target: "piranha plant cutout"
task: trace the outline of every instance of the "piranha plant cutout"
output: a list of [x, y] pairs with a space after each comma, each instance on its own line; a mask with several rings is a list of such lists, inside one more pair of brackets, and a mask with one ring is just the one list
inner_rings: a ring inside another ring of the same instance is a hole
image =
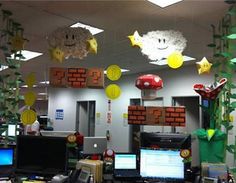
[[205, 86], [202, 84], [195, 84], [194, 87], [193, 87], [196, 92], [202, 96], [202, 98], [210, 100], [212, 100], [216, 99], [218, 95], [223, 88], [227, 81], [227, 79], [226, 78], [222, 78], [219, 82], [216, 82], [211, 85], [207, 86]]
[[198, 73], [201, 74], [206, 73], [210, 73], [210, 71], [212, 64], [209, 62], [208, 61], [205, 57], [199, 62], [196, 62], [198, 70]]
[[[56, 30], [50, 35], [48, 37], [48, 43], [50, 47], [51, 53], [52, 54], [53, 52], [55, 56], [51, 57], [60, 62], [64, 60], [64, 58], [69, 58], [69, 57], [82, 59], [87, 56], [89, 52], [97, 54], [97, 42], [96, 40], [89, 30], [79, 27], [63, 27], [65, 28], [60, 28]], [[59, 49], [60, 53], [60, 56], [57, 54]]]
[[163, 82], [161, 78], [159, 76], [151, 74], [146, 74], [148, 75], [143, 75], [137, 78], [135, 85], [135, 86], [141, 90], [141, 93], [142, 99], [155, 99], [157, 96], [157, 90], [163, 88]]
[[136, 30], [133, 35], [129, 36], [128, 36], [131, 42], [132, 46], [136, 46], [140, 47], [142, 54], [147, 56], [150, 60], [154, 61], [158, 61], [168, 57], [171, 54], [176, 51], [182, 53], [186, 46], [187, 41], [183, 36], [181, 32], [172, 30], [166, 30], [162, 31], [156, 30], [158, 31], [151, 31], [141, 37]]

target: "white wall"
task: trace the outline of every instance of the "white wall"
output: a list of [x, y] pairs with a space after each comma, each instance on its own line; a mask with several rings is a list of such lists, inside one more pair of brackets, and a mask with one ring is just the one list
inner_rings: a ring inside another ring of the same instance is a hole
[[[107, 103], [108, 100], [103, 89], [81, 89], [59, 88], [50, 88], [49, 93], [49, 110], [48, 114], [54, 123], [53, 125], [55, 130], [75, 130], [76, 110], [76, 101], [96, 100], [96, 112], [101, 114], [100, 118], [96, 118], [95, 131], [96, 136], [106, 135], [106, 130], [110, 130], [111, 139], [108, 145], [116, 151], [128, 151], [130, 139], [129, 134], [129, 125], [124, 125], [123, 113], [127, 113], [127, 109], [129, 104], [130, 98], [141, 98], [141, 91], [135, 87], [135, 79], [142, 73], [137, 75], [132, 75], [124, 76], [118, 81], [113, 83], [119, 84], [122, 90], [122, 93], [120, 97], [112, 102], [112, 124], [106, 124], [106, 114], [108, 106]], [[161, 70], [153, 71], [145, 74], [153, 73], [160, 76], [164, 82], [164, 87], [158, 93], [158, 97], [163, 97], [163, 102], [164, 106], [172, 105], [172, 96], [199, 96], [193, 89], [193, 85], [197, 83], [210, 84], [213, 82], [213, 75], [198, 75], [196, 65], [184, 66], [181, 68], [176, 70], [168, 68]], [[55, 120], [55, 109], [64, 109], [64, 120]]]

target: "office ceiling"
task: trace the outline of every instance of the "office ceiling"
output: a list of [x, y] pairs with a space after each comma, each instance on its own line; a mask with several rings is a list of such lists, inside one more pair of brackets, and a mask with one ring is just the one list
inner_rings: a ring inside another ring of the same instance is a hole
[[[153, 30], [167, 30], [171, 29], [181, 31], [187, 40], [187, 47], [183, 53], [188, 56], [195, 57], [198, 61], [204, 56], [211, 57], [213, 51], [205, 45], [211, 43], [212, 35], [211, 24], [217, 25], [229, 7], [223, 0], [184, 0], [181, 2], [163, 9], [145, 0], [110, 0], [102, 1], [98, 0], [70, 1], [21, 1], [1, 1], [2, 9], [6, 9], [12, 11], [14, 19], [22, 24], [25, 30], [25, 37], [30, 40], [25, 47], [26, 49], [43, 53], [43, 56], [38, 57], [22, 64], [21, 68], [23, 76], [31, 72], [36, 72], [37, 81], [48, 80], [48, 69], [53, 66], [64, 67], [100, 67], [105, 68], [112, 64], [117, 64], [122, 68], [131, 70], [127, 74], [150, 71], [164, 68], [165, 66], [161, 66], [149, 64], [149, 61], [146, 56], [142, 55], [139, 49], [130, 46], [130, 42], [127, 36], [138, 30], [141, 35]], [[48, 46], [46, 38], [48, 35], [59, 27], [69, 26], [79, 21], [103, 29], [102, 33], [95, 35], [98, 42], [98, 51], [97, 55], [89, 54], [84, 60], [74, 59], [68, 59], [62, 64], [51, 62], [48, 51]], [[193, 64], [196, 62], [192, 61], [187, 64]]]

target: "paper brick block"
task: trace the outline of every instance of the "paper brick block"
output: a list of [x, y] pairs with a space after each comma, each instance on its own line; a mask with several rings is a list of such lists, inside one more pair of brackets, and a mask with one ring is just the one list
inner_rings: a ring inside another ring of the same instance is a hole
[[87, 77], [83, 77], [81, 73], [86, 73], [86, 69], [84, 68], [68, 68], [68, 74], [71, 74], [69, 75], [68, 75], [67, 79], [68, 81], [68, 85], [69, 87], [78, 88], [85, 88], [86, 86], [86, 82], [85, 84], [86, 78]]
[[104, 88], [104, 70], [100, 68], [90, 68], [89, 70], [88, 68], [87, 75], [87, 81], [86, 79], [87, 84], [86, 82], [87, 87], [92, 88]]
[[67, 69], [63, 68], [50, 68], [50, 74], [49, 76], [50, 86], [57, 87], [66, 87], [67, 85]]

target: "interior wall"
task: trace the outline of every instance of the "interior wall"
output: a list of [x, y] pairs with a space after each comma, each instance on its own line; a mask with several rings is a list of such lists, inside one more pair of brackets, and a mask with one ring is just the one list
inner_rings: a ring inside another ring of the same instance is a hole
[[[76, 116], [76, 105], [77, 101], [85, 101], [92, 100], [96, 101], [95, 136], [105, 136], [108, 129], [110, 133], [110, 140], [108, 143], [108, 147], [113, 149], [117, 152], [128, 152], [130, 149], [130, 126], [124, 121], [128, 120], [123, 118], [123, 114], [127, 112], [128, 107], [131, 98], [141, 98], [141, 93], [139, 89], [135, 87], [135, 81], [137, 77], [143, 74], [154, 74], [158, 75], [163, 79], [164, 87], [158, 91], [158, 97], [163, 98], [163, 106], [172, 106], [172, 97], [195, 96], [199, 96], [193, 89], [193, 85], [197, 83], [201, 83], [205, 85], [212, 84], [214, 79], [213, 75], [199, 75], [195, 64], [190, 66], [184, 66], [176, 70], [168, 68], [162, 70], [158, 70], [147, 73], [142, 73], [133, 75], [123, 76], [120, 80], [115, 82], [121, 87], [122, 92], [121, 96], [117, 99], [111, 102], [112, 119], [112, 123], [108, 124], [106, 119], [108, 106], [108, 100], [103, 89], [83, 89], [61, 88], [49, 88], [49, 97], [48, 114], [51, 119], [55, 130], [75, 130]], [[56, 109], [64, 109], [64, 120], [55, 120], [55, 113]], [[236, 129], [234, 128], [230, 133], [229, 140], [233, 145], [235, 141], [234, 139]], [[232, 154], [228, 154], [227, 159], [227, 163], [230, 167], [234, 163]], [[183, 127], [180, 131], [187, 131]], [[107, 80], [105, 86], [109, 84]], [[234, 117], [235, 113], [233, 113]]]
[[[31, 107], [34, 108], [36, 111], [38, 116], [39, 115], [47, 115], [48, 113], [48, 100], [36, 100], [33, 106]], [[20, 113], [24, 111], [27, 107], [26, 107], [24, 102], [22, 99], [19, 104], [19, 109]]]

